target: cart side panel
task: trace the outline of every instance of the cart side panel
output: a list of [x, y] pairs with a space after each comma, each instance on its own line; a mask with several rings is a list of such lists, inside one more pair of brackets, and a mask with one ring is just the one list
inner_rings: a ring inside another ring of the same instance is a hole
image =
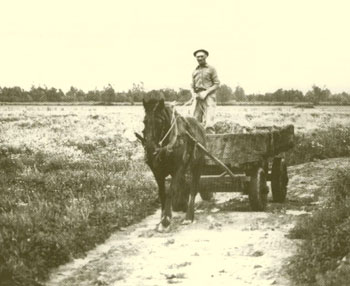
[[[207, 135], [207, 148], [209, 152], [221, 160], [225, 164], [234, 167], [240, 166], [242, 164], [246, 163], [259, 161], [263, 157], [270, 153], [272, 148], [271, 144], [272, 140], [271, 133], [263, 132], [261, 133], [233, 134], [223, 134]], [[216, 163], [209, 158], [206, 158], [206, 165], [215, 165]]]
[[[243, 164], [260, 161], [262, 158], [273, 157], [292, 148], [294, 144], [294, 125], [288, 125], [283, 127], [278, 127], [274, 126], [270, 127], [263, 127], [252, 133], [220, 134], [207, 135], [207, 148], [209, 152], [221, 160], [225, 164], [232, 167], [238, 167]], [[206, 159], [206, 164], [210, 166], [217, 164], [208, 157]]]

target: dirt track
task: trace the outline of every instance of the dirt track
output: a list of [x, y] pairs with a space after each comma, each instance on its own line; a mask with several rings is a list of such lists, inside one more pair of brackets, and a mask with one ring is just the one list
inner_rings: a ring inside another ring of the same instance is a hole
[[248, 198], [240, 194], [215, 194], [215, 202], [203, 202], [198, 199], [196, 206], [196, 219], [194, 224], [184, 226], [180, 223], [185, 215], [174, 213], [173, 225], [168, 233], [159, 233], [153, 230], [159, 221], [159, 212], [145, 219], [141, 223], [131, 226], [112, 235], [104, 244], [89, 252], [86, 258], [76, 260], [55, 270], [47, 286], [66, 285], [165, 285], [169, 284], [196, 285], [291, 285], [282, 268], [288, 257], [293, 254], [299, 241], [290, 239], [286, 236], [299, 215], [305, 215], [321, 201], [336, 168], [350, 165], [350, 159], [341, 158], [321, 161], [295, 166], [288, 169], [290, 178], [288, 194], [288, 201], [284, 204], [275, 204], [270, 202], [266, 212], [250, 212]]

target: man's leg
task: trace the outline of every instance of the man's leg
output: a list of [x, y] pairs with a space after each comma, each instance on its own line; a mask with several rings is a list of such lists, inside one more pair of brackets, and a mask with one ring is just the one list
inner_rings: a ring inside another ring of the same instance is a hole
[[214, 126], [215, 122], [216, 104], [216, 95], [214, 94], [208, 95], [205, 101], [206, 105], [205, 114], [205, 124], [206, 132], [210, 134], [214, 134], [215, 132]]
[[196, 105], [194, 111], [193, 117], [199, 121], [201, 123], [203, 123], [204, 118], [205, 120], [204, 114], [205, 106], [204, 108], [205, 102], [203, 100], [197, 99], [196, 100]]

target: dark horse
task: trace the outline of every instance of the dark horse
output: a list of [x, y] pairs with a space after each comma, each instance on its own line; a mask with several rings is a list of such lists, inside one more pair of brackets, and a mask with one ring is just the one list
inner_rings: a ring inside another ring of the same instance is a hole
[[[181, 116], [175, 111], [174, 107], [166, 106], [163, 99], [155, 98], [143, 99], [143, 102], [145, 111], [143, 137], [137, 133], [136, 135], [143, 145], [145, 150], [145, 160], [153, 173], [159, 188], [159, 196], [161, 204], [161, 222], [158, 227], [165, 228], [169, 226], [172, 215], [172, 199], [177, 196], [179, 192], [185, 188], [185, 174], [188, 174], [190, 178], [190, 193], [185, 202], [186, 216], [184, 223], [190, 223], [194, 218], [194, 205], [195, 197], [199, 189], [199, 182], [204, 162], [204, 154], [198, 147], [194, 141], [190, 139], [186, 132], [187, 132], [205, 147], [206, 142], [205, 137], [205, 131], [198, 121], [190, 117], [185, 118]], [[171, 179], [170, 188], [165, 188], [165, 178], [171, 174]]]

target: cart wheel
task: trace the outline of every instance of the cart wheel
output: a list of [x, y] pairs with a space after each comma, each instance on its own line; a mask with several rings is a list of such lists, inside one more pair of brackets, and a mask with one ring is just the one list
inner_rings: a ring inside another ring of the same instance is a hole
[[274, 157], [272, 168], [271, 181], [271, 185], [273, 200], [274, 202], [278, 202], [280, 203], [284, 202], [286, 197], [287, 191], [288, 178], [287, 169], [285, 162], [283, 158], [277, 158], [279, 157], [275, 158]]
[[260, 167], [253, 171], [251, 175], [251, 179], [249, 185], [249, 197], [250, 205], [253, 211], [263, 211], [266, 209], [267, 201], [268, 188], [266, 182], [266, 176], [264, 170]]

